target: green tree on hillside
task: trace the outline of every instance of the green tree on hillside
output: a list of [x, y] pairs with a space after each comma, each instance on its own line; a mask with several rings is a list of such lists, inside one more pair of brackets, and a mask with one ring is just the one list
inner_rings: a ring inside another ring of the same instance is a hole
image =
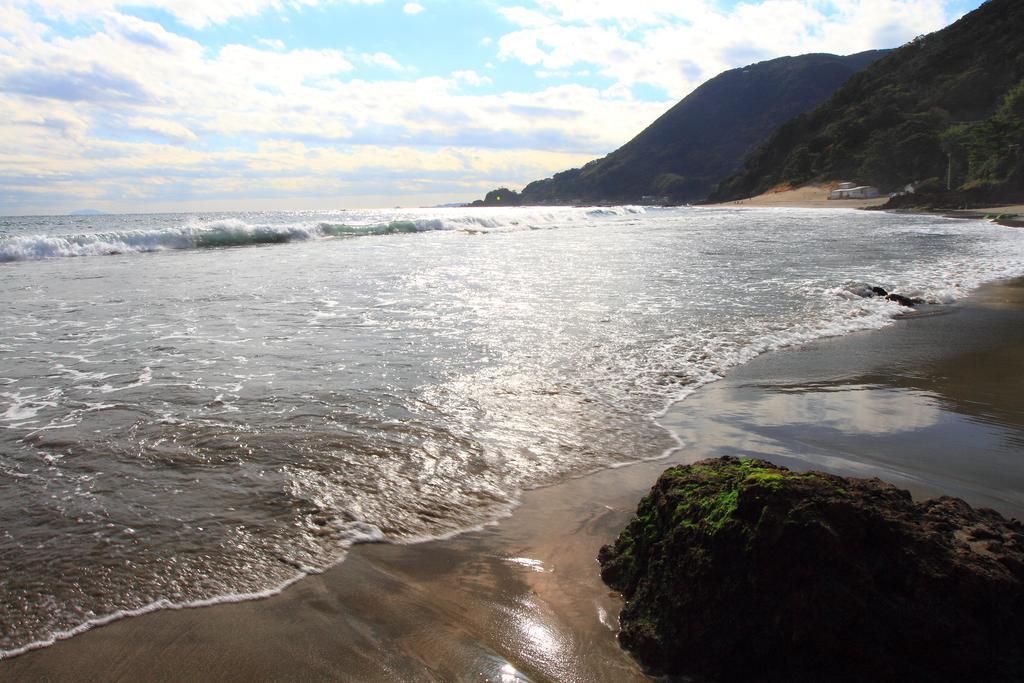
[[1000, 106], [992, 117], [976, 122], [967, 122], [951, 126], [941, 136], [943, 149], [950, 155], [956, 173], [955, 178], [962, 189], [971, 189], [1010, 184], [1024, 187], [1024, 155], [1021, 150], [1024, 143], [1024, 80], [1008, 92]]

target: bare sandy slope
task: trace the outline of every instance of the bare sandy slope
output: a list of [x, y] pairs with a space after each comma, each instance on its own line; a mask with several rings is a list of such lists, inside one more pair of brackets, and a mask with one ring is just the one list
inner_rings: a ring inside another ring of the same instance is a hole
[[855, 200], [828, 200], [827, 197], [833, 186], [827, 185], [808, 185], [793, 190], [777, 191], [770, 191], [752, 198], [722, 203], [729, 206], [770, 207], [812, 208], [862, 208], [882, 205], [888, 201], [888, 197], [884, 196], [873, 199]]

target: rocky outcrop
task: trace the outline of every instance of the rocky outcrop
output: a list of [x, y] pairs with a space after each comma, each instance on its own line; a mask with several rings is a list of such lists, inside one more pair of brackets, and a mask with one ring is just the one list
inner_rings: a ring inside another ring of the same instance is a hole
[[720, 681], [885, 681], [1024, 680], [1024, 525], [949, 496], [915, 503], [907, 492], [879, 480], [845, 478], [817, 472], [797, 473], [764, 461], [727, 457], [667, 469], [638, 507], [636, 516], [613, 544], [600, 550], [602, 578], [627, 599], [621, 618], [620, 641], [652, 672], [693, 676]]
[[488, 207], [511, 206], [518, 206], [522, 203], [520, 194], [515, 191], [505, 188], [500, 188], [488, 192], [483, 200], [477, 200], [467, 205], [473, 207]]

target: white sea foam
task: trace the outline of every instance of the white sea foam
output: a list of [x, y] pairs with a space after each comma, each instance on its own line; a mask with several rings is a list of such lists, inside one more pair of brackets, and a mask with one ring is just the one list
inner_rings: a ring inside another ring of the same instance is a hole
[[45, 409], [57, 407], [62, 393], [58, 388], [45, 394], [23, 394], [19, 392], [12, 392], [0, 393], [0, 399], [6, 399], [9, 403], [8, 408], [0, 415], [0, 419], [8, 422], [13, 426], [21, 426], [33, 420]]
[[[12, 658], [30, 651], [50, 646], [59, 641], [68, 639], [97, 627], [107, 625], [126, 618], [135, 617], [162, 610], [174, 610], [198, 608], [265, 599], [279, 594], [298, 581], [310, 575], [322, 573], [322, 569], [295, 563], [296, 571], [292, 576], [272, 587], [264, 590], [240, 593], [227, 593], [208, 598], [183, 602], [176, 602], [162, 597], [137, 608], [119, 610], [103, 615], [91, 618], [71, 628], [55, 632], [46, 638], [31, 642], [19, 647], [0, 651], [0, 660]], [[363, 524], [353, 529], [351, 535], [345, 545], [346, 549], [358, 543], [383, 542], [385, 538], [378, 528]], [[342, 552], [335, 563], [340, 563], [345, 558]]]

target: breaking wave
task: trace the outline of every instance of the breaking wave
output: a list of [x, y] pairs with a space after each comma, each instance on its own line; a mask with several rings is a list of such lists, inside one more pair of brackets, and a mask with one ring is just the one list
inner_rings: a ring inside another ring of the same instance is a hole
[[580, 209], [557, 208], [536, 212], [503, 210], [499, 212], [446, 213], [441, 215], [400, 216], [384, 221], [350, 222], [309, 221], [281, 224], [250, 223], [239, 219], [227, 219], [203, 222], [192, 217], [183, 224], [156, 229], [111, 230], [67, 235], [0, 235], [0, 262], [26, 261], [53, 258], [129, 254], [161, 251], [279, 244], [320, 239], [417, 233], [431, 231], [459, 231], [474, 233], [495, 231], [556, 228], [570, 224], [645, 213], [643, 207], [624, 206]]

